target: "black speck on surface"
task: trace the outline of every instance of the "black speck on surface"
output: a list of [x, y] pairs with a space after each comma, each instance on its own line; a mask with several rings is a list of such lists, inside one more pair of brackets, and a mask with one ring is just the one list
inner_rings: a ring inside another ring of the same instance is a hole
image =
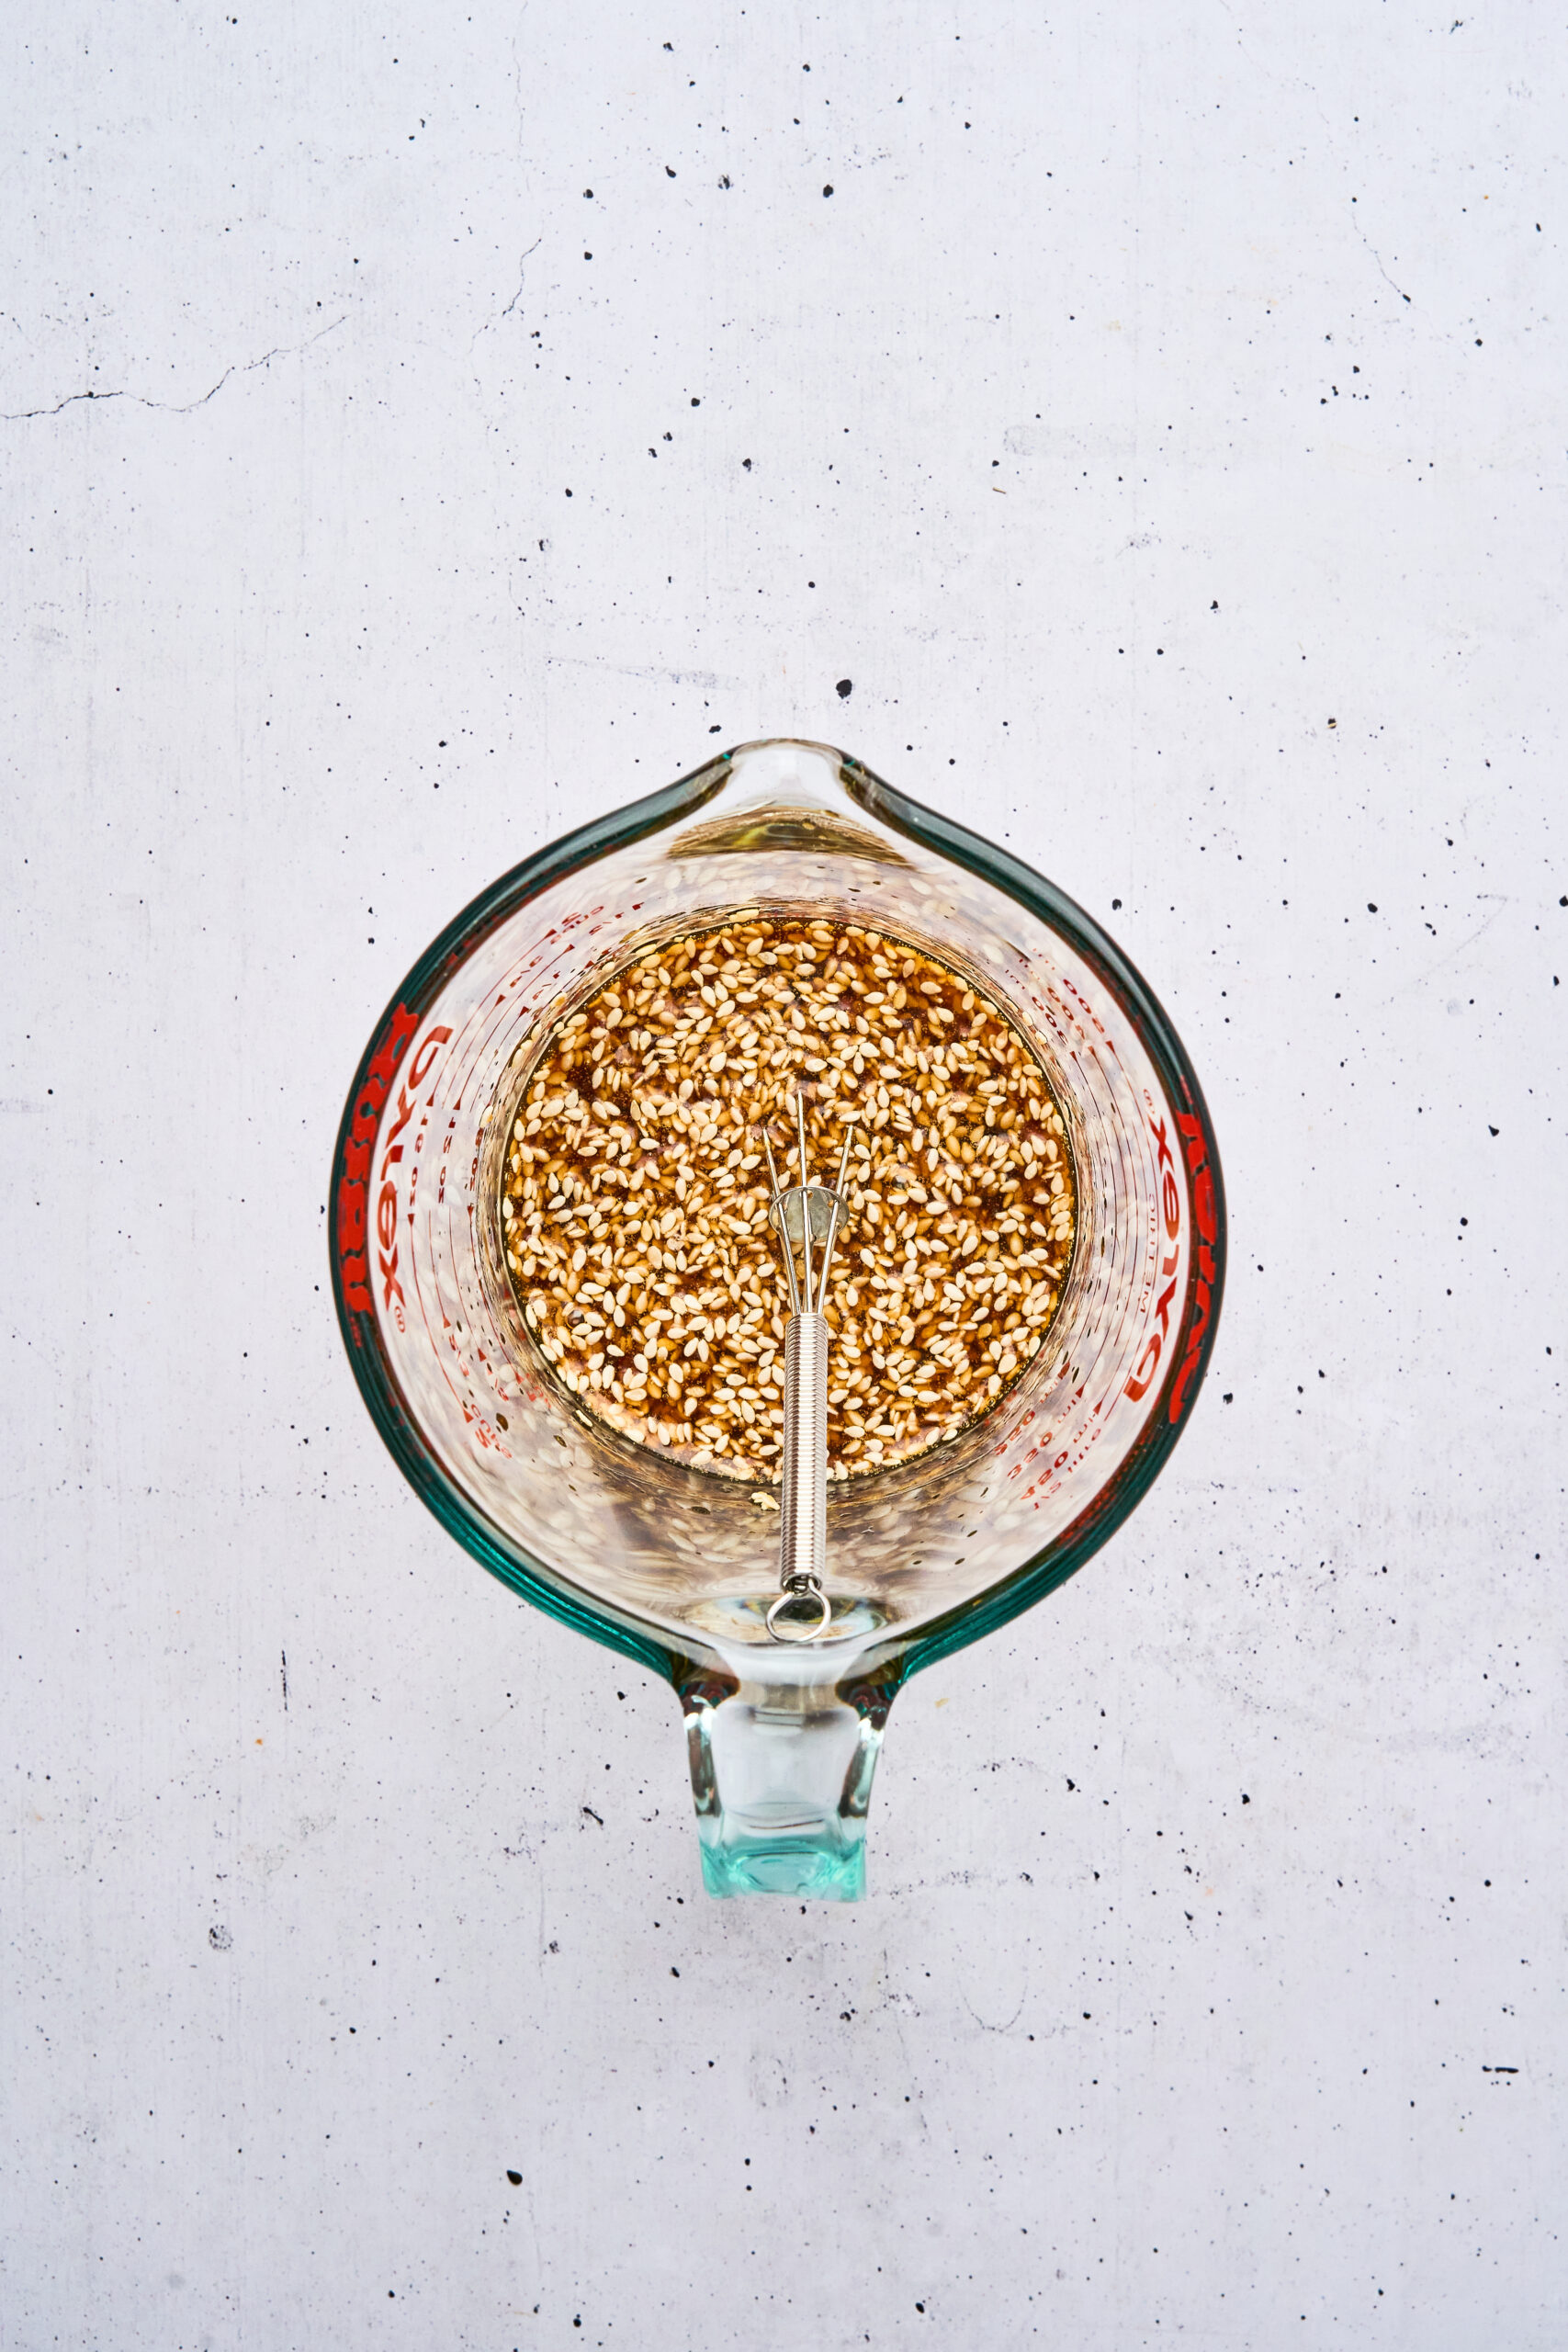
[[822, 190], [822, 194], [825, 198], [833, 197], [834, 192], [833, 184], [825, 184]]
[[1367, 911], [1375, 913], [1378, 910], [1377, 902], [1367, 902]]
[[741, 461], [743, 469], [749, 470], [752, 469], [753, 461], [749, 457]]
[[1111, 904], [1113, 910], [1119, 910], [1122, 905], [1122, 900], [1119, 898], [1113, 898]]
[[209, 1928], [209, 1946], [216, 1951], [225, 1951], [231, 1949], [232, 1939], [231, 1932], [226, 1925], [219, 1924]]
[[522, 2185], [523, 2177], [520, 2172], [507, 2168], [505, 2177], [509, 2183], [514, 2187]]
[[678, 1978], [680, 1973], [678, 1967], [671, 1966], [671, 1973], [672, 1977]]
[[836, 692], [840, 699], [848, 699], [852, 690], [852, 681], [846, 677], [838, 681], [836, 684]]
[[1223, 1401], [1228, 1405], [1234, 1401], [1234, 1392], [1225, 1392], [1223, 1396]]
[[672, 167], [665, 166], [666, 175], [672, 179], [678, 176]]

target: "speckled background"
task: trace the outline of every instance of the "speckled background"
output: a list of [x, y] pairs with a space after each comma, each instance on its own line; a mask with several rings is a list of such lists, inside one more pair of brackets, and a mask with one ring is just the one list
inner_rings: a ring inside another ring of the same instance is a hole
[[[1385, 2346], [1394, 2352], [1553, 2352], [1564, 2340], [1563, 1438], [1562, 821], [1562, 51], [1539, 10], [938, 7], [367, 6], [16, 0], [1, 28], [6, 1046], [4, 2177], [0, 2335], [8, 2352], [745, 2346]], [[423, 944], [485, 882], [551, 835], [750, 736], [826, 737], [1041, 865], [1113, 928], [1169, 1007], [1209, 1088], [1231, 1191], [1233, 1272], [1214, 1373], [1168, 1473], [1115, 1543], [1049, 1606], [908, 1688], [895, 1711], [871, 1819], [871, 1898], [852, 1911], [705, 1901], [670, 1693], [512, 1600], [448, 1544], [394, 1471], [355, 1396], [328, 1307], [323, 1202], [341, 1096], [378, 1011]]]

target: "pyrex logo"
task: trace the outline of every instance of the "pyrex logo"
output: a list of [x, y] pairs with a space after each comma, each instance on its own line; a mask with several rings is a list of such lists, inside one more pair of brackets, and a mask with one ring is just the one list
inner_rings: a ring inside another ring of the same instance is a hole
[[[345, 1143], [337, 1199], [337, 1244], [344, 1301], [351, 1312], [372, 1313], [375, 1306], [367, 1226], [371, 1176], [371, 1157], [380, 1119], [402, 1056], [419, 1025], [417, 1018], [400, 1003], [370, 1062]], [[375, 1215], [376, 1260], [383, 1288], [383, 1303], [402, 1329], [404, 1297], [398, 1276], [397, 1189], [391, 1171], [404, 1156], [403, 1132], [412, 1116], [415, 1092], [452, 1033], [450, 1027], [434, 1027], [420, 1048], [399, 1091], [397, 1115], [383, 1146]]]
[[1175, 1177], [1175, 1164], [1165, 1123], [1150, 1115], [1149, 1125], [1156, 1144], [1161, 1195], [1160, 1207], [1168, 1252], [1159, 1267], [1159, 1280], [1166, 1284], [1155, 1302], [1159, 1329], [1151, 1332], [1123, 1393], [1134, 1402], [1141, 1401], [1155, 1376], [1168, 1333], [1168, 1317], [1177, 1288], [1176, 1273], [1179, 1257], [1180, 1198]]
[[[1217, 1239], [1217, 1210], [1207, 1144], [1201, 1123], [1195, 1115], [1178, 1113], [1176, 1118], [1192, 1180], [1194, 1211], [1199, 1238], [1193, 1321], [1172, 1391], [1168, 1417], [1172, 1424], [1180, 1418], [1211, 1318], [1213, 1286], [1217, 1277], [1213, 1248]], [[1150, 1116], [1149, 1125], [1156, 1141], [1160, 1179], [1160, 1209], [1166, 1251], [1159, 1267], [1159, 1279], [1164, 1284], [1154, 1306], [1159, 1328], [1151, 1331], [1123, 1393], [1136, 1403], [1146, 1394], [1158, 1368], [1169, 1332], [1169, 1317], [1176, 1295], [1182, 1199], [1176, 1174], [1176, 1164], [1165, 1122]]]

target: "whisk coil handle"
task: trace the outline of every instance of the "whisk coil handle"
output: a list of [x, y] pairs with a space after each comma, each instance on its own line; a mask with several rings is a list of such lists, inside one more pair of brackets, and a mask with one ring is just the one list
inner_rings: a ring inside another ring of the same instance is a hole
[[783, 1485], [781, 1498], [781, 1586], [786, 1586], [798, 1577], [808, 1577], [820, 1586], [826, 1575], [827, 1406], [829, 1329], [823, 1315], [813, 1313], [792, 1316], [785, 1324]]

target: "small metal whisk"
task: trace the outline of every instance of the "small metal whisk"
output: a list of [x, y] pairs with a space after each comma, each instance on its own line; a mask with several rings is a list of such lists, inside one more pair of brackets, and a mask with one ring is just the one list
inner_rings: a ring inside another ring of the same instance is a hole
[[[804, 1097], [797, 1091], [795, 1102], [799, 1170], [798, 1184], [782, 1187], [766, 1127], [762, 1136], [773, 1189], [768, 1222], [780, 1235], [790, 1310], [785, 1328], [780, 1594], [767, 1613], [767, 1630], [773, 1640], [813, 1640], [828, 1632], [833, 1610], [826, 1589], [827, 1401], [829, 1329], [821, 1311], [840, 1223], [847, 1214], [842, 1193], [852, 1136], [847, 1133], [834, 1186], [812, 1184], [808, 1171]], [[798, 1601], [815, 1605], [817, 1620], [805, 1625], [784, 1614]], [[814, 1268], [813, 1251], [819, 1244], [820, 1255]]]

